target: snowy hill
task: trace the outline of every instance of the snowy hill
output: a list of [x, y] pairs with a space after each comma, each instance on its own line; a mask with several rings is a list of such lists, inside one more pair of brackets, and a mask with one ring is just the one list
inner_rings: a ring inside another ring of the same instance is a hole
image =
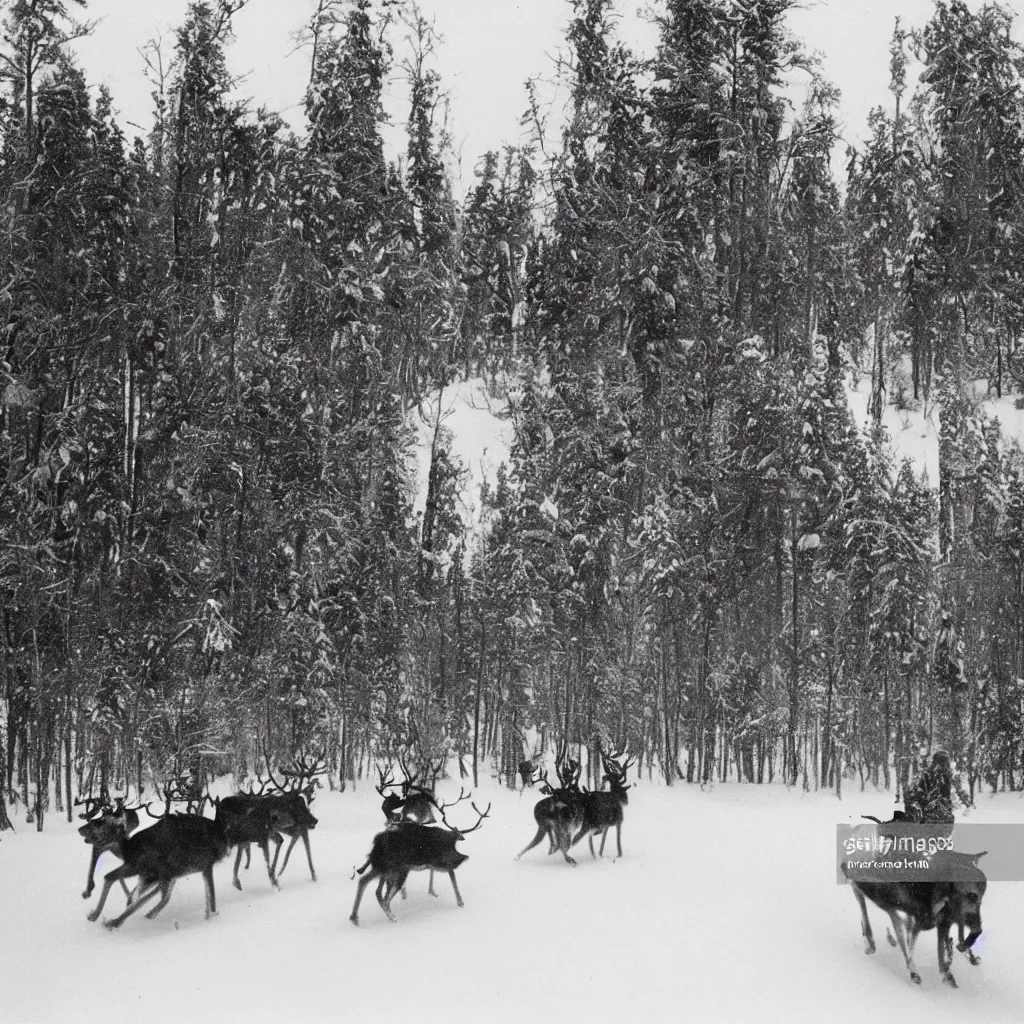
[[[1020, 1024], [1024, 1006], [1024, 884], [991, 882], [983, 906], [982, 964], [973, 968], [957, 953], [952, 968], [960, 987], [955, 992], [939, 984], [933, 931], [922, 934], [916, 955], [922, 986], [910, 984], [900, 956], [884, 942], [885, 915], [870, 911], [880, 947], [874, 956], [864, 956], [857, 906], [848, 887], [835, 884], [835, 825], [886, 811], [892, 800], [886, 793], [807, 794], [777, 786], [666, 787], [645, 780], [632, 787], [623, 830], [623, 858], [593, 860], [582, 842], [576, 869], [547, 854], [543, 845], [514, 860], [536, 831], [531, 809], [539, 793], [514, 794], [489, 782], [473, 795], [479, 807], [492, 801], [491, 817], [460, 846], [470, 858], [457, 873], [466, 907], [458, 909], [447, 878], [436, 879], [437, 899], [428, 897], [426, 873], [410, 875], [408, 900], [393, 902], [397, 924], [388, 923], [368, 888], [357, 928], [348, 921], [357, 884], [350, 878], [381, 826], [380, 799], [371, 786], [317, 797], [313, 810], [321, 822], [310, 838], [319, 881], [312, 882], [298, 846], [277, 893], [270, 886], [257, 851], [239, 893], [230, 886], [230, 859], [215, 869], [219, 915], [204, 921], [202, 883], [198, 875], [180, 881], [165, 911], [151, 922], [138, 913], [114, 933], [85, 919], [96, 898], [81, 899], [89, 852], [72, 827], [51, 815], [41, 835], [24, 826], [0, 840], [4, 927], [0, 931], [5, 1022], [105, 1022], [133, 1017], [148, 1022], [388, 1021], [604, 1024], [655, 1021], [860, 1024], [867, 1018], [914, 1024], [972, 1021]], [[1018, 793], [982, 798], [967, 821], [1024, 822], [1024, 801]], [[124, 896], [112, 891], [105, 917], [121, 912]], [[460, 807], [449, 813], [455, 823], [474, 819]], [[100, 871], [117, 863], [105, 854]]]

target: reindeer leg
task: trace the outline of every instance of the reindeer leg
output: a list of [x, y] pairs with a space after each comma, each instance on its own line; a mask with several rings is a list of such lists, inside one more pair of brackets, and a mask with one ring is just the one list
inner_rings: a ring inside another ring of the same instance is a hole
[[207, 920], [212, 916], [217, 914], [212, 865], [202, 872], [204, 882], [206, 902], [205, 909], [205, 916]]
[[588, 842], [591, 854], [593, 859], [598, 858], [594, 850], [593, 839], [594, 833], [592, 832], [588, 834]]
[[563, 845], [562, 850], [563, 856], [567, 863], [573, 866], [577, 866], [577, 862], [574, 858], [570, 856], [568, 852], [568, 848]]
[[[921, 984], [921, 978], [915, 967], [913, 959], [913, 944], [919, 929], [911, 928], [909, 924], [905, 926], [897, 911], [890, 911], [890, 917], [900, 950], [904, 957], [906, 966], [909, 972], [911, 981], [915, 984]], [[910, 934], [905, 934], [906, 930]]]
[[99, 918], [113, 884], [117, 881], [122, 880], [125, 876], [125, 866], [123, 865], [107, 873], [104, 879], [104, 885], [97, 906], [87, 915], [87, 919], [91, 921], [95, 921]]
[[949, 922], [940, 922], [937, 929], [938, 961], [940, 975], [944, 983], [953, 988], [958, 987], [950, 969], [952, 961], [952, 942], [949, 932]]
[[[533, 840], [516, 856], [516, 860], [520, 859], [525, 853], [539, 844], [547, 833], [547, 829], [543, 826], [541, 826]], [[554, 840], [551, 836], [551, 843], [552, 847], [549, 851], [549, 856], [554, 850]]]
[[160, 891], [162, 891], [163, 895], [159, 903], [145, 915], [147, 919], [154, 919], [166, 905], [170, 898], [176, 883], [176, 879], [171, 879], [160, 886]]
[[[310, 842], [307, 830], [302, 833], [302, 838], [304, 845], [311, 874], [312, 880], [317, 881], [316, 873], [312, 862]], [[286, 857], [286, 864], [287, 862], [287, 855]]]
[[876, 949], [871, 927], [867, 912], [865, 897], [855, 883], [852, 888], [860, 908], [862, 917], [862, 934], [865, 944], [865, 953], [869, 955], [875, 953]]
[[160, 888], [158, 884], [153, 884], [131, 905], [118, 917], [111, 920], [105, 923], [108, 929], [118, 928], [127, 918], [139, 910], [147, 902], [160, 893]]
[[453, 869], [449, 869], [448, 873], [457, 899], [457, 904], [460, 908], [464, 906], [464, 902], [457, 885], [455, 873]]
[[[251, 844], [247, 843], [244, 846], [246, 860], [245, 869], [249, 870], [251, 862]], [[241, 849], [239, 852], [239, 860], [241, 853]]]
[[608, 828], [605, 828], [601, 834], [601, 840], [599, 848], [599, 854], [603, 859], [603, 852], [608, 833]]
[[[292, 850], [296, 844], [299, 838], [299, 833], [297, 832], [291, 837], [291, 841], [285, 853], [284, 861], [282, 865], [281, 870], [278, 876], [283, 873], [287, 865]], [[278, 853], [280, 850], [280, 846], [282, 841], [279, 836]], [[276, 855], [275, 853], [275, 868], [276, 866]]]
[[283, 864], [280, 873], [277, 869], [278, 858], [283, 840], [279, 833], [274, 833], [269, 837], [275, 841], [275, 853], [272, 864], [272, 869], [276, 877], [279, 877], [281, 872], [285, 869]]
[[437, 898], [438, 894], [434, 890], [434, 870], [430, 869], [429, 875], [428, 894]]
[[100, 854], [99, 849], [93, 845], [91, 855], [87, 878], [87, 885], [85, 890], [82, 894], [82, 898], [88, 898], [95, 888], [94, 877], [95, 870]]
[[[277, 869], [277, 863], [281, 848], [283, 844], [283, 839], [280, 834], [275, 832], [269, 837], [275, 842], [275, 853], [271, 867], [271, 872], [276, 880], [279, 876]], [[287, 863], [287, 856], [286, 854], [285, 862], [281, 867], [282, 873]], [[293, 838], [293, 846], [295, 840]]]
[[269, 851], [269, 841], [265, 838], [259, 844], [264, 856], [270, 881], [274, 888], [279, 888], [279, 885], [270, 862]]
[[247, 856], [249, 852], [249, 844], [239, 844], [234, 867], [232, 885], [241, 892], [242, 887], [238, 874], [244, 847]]
[[621, 834], [622, 822], [620, 821], [616, 826], [616, 836], [618, 852], [618, 858], [620, 858], [624, 855], [622, 854], [621, 839]]
[[365, 889], [370, 882], [379, 875], [372, 869], [368, 874], [362, 877], [359, 882], [357, 888], [357, 892], [350, 919], [353, 924], [358, 926], [358, 910]]
[[[972, 948], [964, 946], [964, 926], [962, 922], [958, 922], [958, 927], [957, 948], [963, 952], [972, 966], [976, 966], [981, 963], [981, 959], [974, 953]], [[953, 956], [953, 940], [951, 935], [948, 941], [948, 955], [951, 963]]]
[[382, 899], [381, 894], [381, 888], [385, 880], [383, 877], [377, 891], [377, 895], [378, 901], [388, 918], [392, 923], [396, 923], [396, 919], [393, 914], [390, 908], [390, 904], [394, 894], [397, 889], [404, 885], [408, 872], [401, 873], [397, 878], [390, 882], [388, 891]]

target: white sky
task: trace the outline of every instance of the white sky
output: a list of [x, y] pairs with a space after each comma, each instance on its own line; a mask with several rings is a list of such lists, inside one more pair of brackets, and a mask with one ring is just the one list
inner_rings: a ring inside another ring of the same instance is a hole
[[[571, 10], [568, 0], [420, 0], [420, 5], [445, 40], [436, 65], [452, 98], [452, 132], [456, 149], [461, 152], [463, 185], [471, 183], [473, 166], [481, 154], [519, 136], [519, 119], [526, 107], [525, 79], [532, 76], [552, 77], [552, 59], [562, 44], [563, 29]], [[790, 28], [805, 41], [808, 49], [822, 53], [824, 75], [841, 88], [844, 138], [855, 143], [864, 137], [869, 108], [888, 103], [888, 47], [895, 16], [901, 16], [905, 26], [923, 26], [933, 7], [932, 0], [805, 0], [805, 7], [790, 14]], [[151, 87], [144, 78], [138, 48], [160, 32], [169, 56], [173, 47], [174, 30], [184, 17], [188, 0], [89, 0], [88, 16], [101, 19], [93, 36], [78, 45], [90, 82], [109, 86], [123, 122], [149, 126]], [[228, 54], [232, 71], [249, 75], [239, 90], [277, 111], [298, 130], [302, 128], [302, 98], [309, 70], [309, 51], [296, 51], [292, 35], [312, 13], [313, 0], [251, 0], [235, 19], [236, 40]], [[618, 0], [623, 35], [640, 50], [650, 50], [656, 34], [636, 13], [647, 0]], [[405, 120], [404, 92], [397, 81], [389, 89], [389, 105], [395, 122]], [[1011, 0], [1006, 5], [1021, 16], [1024, 0]], [[971, 10], [979, 8], [983, 0], [967, 0]]]

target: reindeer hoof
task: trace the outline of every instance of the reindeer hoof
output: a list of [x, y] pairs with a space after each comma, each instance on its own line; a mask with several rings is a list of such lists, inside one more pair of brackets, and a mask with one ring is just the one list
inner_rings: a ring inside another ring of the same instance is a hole
[[910, 972], [910, 979], [914, 984], [919, 985], [921, 984], [921, 976], [916, 972]]
[[888, 943], [894, 948], [898, 947], [897, 946], [897, 942], [890, 931], [887, 929], [886, 935]]
[[120, 926], [120, 922], [115, 919], [114, 920], [108, 921], [104, 923], [105, 928], [109, 930], [113, 930], [118, 928]]
[[82, 893], [82, 898], [85, 899], [89, 898], [91, 896], [93, 889], [89, 888]]
[[866, 955], [873, 955], [876, 951], [876, 947], [873, 941], [870, 940], [865, 943], [865, 949], [864, 951]]
[[354, 926], [358, 926], [359, 922], [357, 916], [353, 915], [349, 919]]
[[87, 919], [91, 922], [95, 922], [99, 917], [99, 913], [94, 911], [95, 912], [91, 912], [87, 915]]
[[234, 879], [232, 883], [235, 888], [240, 891], [243, 890], [239, 879]]
[[951, 973], [946, 973], [943, 977], [943, 983], [952, 988], [959, 988], [955, 980], [955, 979]]

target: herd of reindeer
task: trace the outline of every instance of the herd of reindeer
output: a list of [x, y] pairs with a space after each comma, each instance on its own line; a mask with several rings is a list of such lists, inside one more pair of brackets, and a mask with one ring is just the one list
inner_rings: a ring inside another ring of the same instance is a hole
[[[113, 886], [120, 883], [128, 900], [125, 911], [105, 924], [115, 929], [159, 894], [160, 900], [145, 916], [153, 919], [167, 904], [177, 879], [197, 873], [204, 877], [207, 918], [216, 912], [213, 866], [236, 848], [232, 884], [240, 890], [239, 870], [244, 852], [248, 869], [253, 843], [262, 850], [270, 882], [276, 888], [296, 842], [303, 840], [312, 879], [316, 881], [308, 833], [318, 824], [308, 807], [326, 769], [323, 758], [298, 756], [275, 777], [268, 764], [267, 779], [258, 776], [259, 787], [220, 799], [179, 783], [157, 789], [164, 802], [163, 813], [151, 811], [151, 803], [127, 808], [124, 798], [87, 797], [77, 802], [85, 807], [80, 834], [92, 850], [84, 899], [92, 895], [98, 858], [111, 851], [123, 864], [105, 874], [102, 893], [88, 920], [97, 921]], [[462, 788], [453, 803], [439, 801], [434, 790], [442, 764], [430, 765], [421, 779], [400, 759], [404, 779], [396, 783], [392, 766], [377, 769], [385, 828], [374, 836], [366, 862], [352, 873], [360, 876], [350, 920], [355, 925], [365, 888], [377, 880], [376, 898], [388, 920], [395, 922], [390, 902], [404, 888], [410, 871], [430, 871], [428, 892], [434, 896], [434, 873], [447, 872], [459, 907], [464, 905], [454, 871], [469, 858], [455, 847], [489, 817], [491, 805], [481, 812]], [[957, 948], [973, 964], [980, 962], [972, 949], [981, 932], [981, 904], [987, 884], [976, 855], [940, 852], [933, 856], [943, 863], [935, 881], [849, 880], [861, 910], [866, 953], [874, 953], [875, 947], [865, 901], [869, 900], [888, 914], [893, 925], [887, 940], [902, 951], [912, 982], [921, 983], [913, 961], [914, 944], [921, 931], [937, 929], [939, 972], [945, 984], [957, 987], [950, 969], [953, 956], [952, 928], [959, 930]], [[622, 856], [621, 832], [628, 795], [627, 773], [634, 760], [622, 761], [623, 753], [601, 754], [607, 790], [592, 791], [580, 786], [581, 764], [562, 754], [556, 760], [557, 787], [528, 760], [520, 766], [524, 787], [537, 783], [544, 796], [534, 807], [537, 832], [516, 860], [548, 838], [548, 855], [560, 852], [569, 865], [577, 865], [569, 851], [586, 836], [594, 858], [594, 836], [601, 834], [600, 856], [610, 829], [615, 826], [618, 857]], [[445, 811], [467, 799], [478, 817], [473, 827], [457, 828], [449, 822]], [[157, 823], [138, 831], [142, 809]], [[276, 864], [285, 838], [291, 839], [279, 873]], [[185, 812], [172, 813], [172, 804], [185, 803]], [[215, 811], [212, 820], [203, 814], [208, 803]], [[131, 891], [125, 879], [139, 880]]]
[[[166, 906], [178, 878], [201, 873], [205, 884], [207, 918], [217, 911], [212, 867], [236, 848], [232, 884], [240, 890], [239, 870], [244, 852], [248, 869], [253, 844], [262, 850], [270, 882], [276, 888], [296, 842], [303, 840], [312, 879], [316, 881], [308, 833], [318, 824], [309, 807], [326, 767], [323, 758], [296, 757], [277, 780], [268, 764], [267, 779], [259, 778], [259, 788], [218, 799], [177, 781], [157, 790], [164, 802], [163, 813], [153, 811], [151, 803], [127, 808], [124, 797], [111, 800], [107, 793], [77, 801], [85, 808], [79, 833], [92, 849], [84, 899], [92, 895], [98, 857], [109, 851], [123, 863], [106, 874], [98, 903], [87, 917], [98, 920], [112, 888], [119, 882], [127, 898], [126, 910], [105, 924], [114, 929], [159, 895], [161, 900], [145, 915], [152, 919]], [[404, 894], [408, 873], [428, 869], [432, 896], [435, 871], [448, 873], [459, 907], [464, 905], [454, 872], [467, 858], [455, 845], [481, 826], [491, 807], [481, 811], [470, 801], [478, 819], [472, 827], [458, 829], [448, 821], [445, 811], [472, 796], [463, 790], [452, 803], [439, 802], [434, 791], [442, 764], [431, 765], [421, 784], [402, 761], [403, 780], [395, 782], [392, 767], [377, 769], [386, 828], [375, 836], [366, 862], [353, 873], [361, 875], [350, 920], [358, 925], [358, 910], [366, 886], [377, 880], [376, 897], [387, 918], [395, 922], [390, 903], [397, 892]], [[587, 835], [594, 857], [593, 836], [601, 832], [601, 856], [609, 828], [616, 826], [619, 857], [624, 806], [628, 803], [626, 776], [632, 760], [621, 763], [621, 753], [601, 757], [610, 791], [592, 792], [580, 787], [581, 764], [565, 757], [556, 768], [559, 786], [549, 783], [546, 772], [535, 781], [533, 768], [523, 773], [524, 785], [538, 781], [545, 796], [534, 808], [538, 834], [519, 856], [549, 837], [549, 854], [560, 850], [569, 864], [576, 865], [568, 850]], [[138, 832], [142, 809], [157, 823]], [[276, 867], [284, 839], [291, 838], [279, 873]], [[186, 804], [184, 813], [170, 810], [177, 802]], [[204, 815], [207, 803], [214, 809], [213, 819]], [[126, 879], [139, 880], [130, 891]]]

